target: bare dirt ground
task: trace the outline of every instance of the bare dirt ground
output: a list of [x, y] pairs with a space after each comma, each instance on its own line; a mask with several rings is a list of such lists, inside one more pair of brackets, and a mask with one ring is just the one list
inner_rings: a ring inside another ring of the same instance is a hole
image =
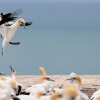
[[[91, 96], [96, 90], [100, 88], [100, 76], [98, 75], [81, 75], [82, 82], [81, 89], [84, 93], [86, 93], [90, 98]], [[22, 84], [24, 88], [24, 89], [28, 86], [30, 86], [34, 84], [41, 83], [40, 77], [42, 76], [36, 75], [37, 76], [33, 75], [19, 75], [18, 78], [18, 82]], [[63, 83], [63, 88], [67, 85], [67, 81], [64, 80], [69, 76], [65, 75], [49, 75], [47, 76], [55, 80], [57, 82], [53, 82], [53, 86], [56, 87], [58, 87], [62, 85]]]

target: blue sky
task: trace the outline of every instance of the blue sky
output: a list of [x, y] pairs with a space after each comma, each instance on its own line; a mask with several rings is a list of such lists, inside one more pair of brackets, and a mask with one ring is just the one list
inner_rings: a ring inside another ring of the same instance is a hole
[[[78, 74], [99, 74], [100, 66], [100, 1], [98, 0], [44, 0], [19, 0], [15, 1], [11, 0], [1, 0], [0, 3], [1, 4], [0, 11], [5, 13], [13, 11], [22, 8], [23, 10], [22, 14], [21, 14], [17, 17], [22, 18], [23, 18], [27, 21], [32, 21], [33, 23], [32, 25], [25, 30], [23, 27], [19, 27], [12, 41], [19, 41], [22, 43], [18, 46], [16, 46], [10, 45], [6, 46], [4, 56], [0, 56], [0, 70], [1, 72], [5, 72], [7, 74], [11, 74], [9, 69], [9, 65], [12, 65], [18, 73], [19, 74], [32, 74], [36, 75], [41, 73], [38, 71], [38, 67], [43, 66], [46, 68], [48, 74], [68, 74], [71, 72], [75, 72]], [[0, 39], [0, 43], [2, 43], [2, 39]]]

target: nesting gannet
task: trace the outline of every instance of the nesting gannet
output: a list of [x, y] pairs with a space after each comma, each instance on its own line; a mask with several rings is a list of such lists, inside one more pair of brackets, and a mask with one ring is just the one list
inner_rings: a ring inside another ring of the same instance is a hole
[[31, 94], [35, 93], [35, 91], [39, 90], [45, 92], [46, 93], [49, 89], [51, 86], [50, 87], [52, 80], [53, 82], [55, 81], [51, 79], [46, 76], [42, 76], [41, 79], [41, 81], [44, 83], [33, 85], [32, 86], [27, 88], [25, 91], [27, 93], [33, 93]]
[[78, 90], [75, 85], [71, 84], [67, 85], [67, 86], [63, 92], [63, 99], [66, 100], [77, 100], [79, 98], [78, 95]]
[[[40, 67], [39, 70], [40, 71], [42, 75], [47, 77], [47, 75], [44, 67]], [[51, 86], [50, 90], [52, 90], [52, 84], [49, 85]]]
[[5, 77], [7, 76], [1, 77], [1, 81], [5, 82], [6, 84], [8, 81], [8, 85], [10, 81], [13, 80], [17, 83], [16, 84], [17, 89], [15, 93], [13, 94], [19, 95], [21, 93], [23, 86], [20, 84], [19, 83], [17, 80], [17, 74], [15, 70], [10, 66], [11, 71], [12, 73], [12, 77]]
[[62, 98], [62, 94], [60, 94], [56, 92], [54, 93], [53, 93], [50, 95], [45, 96], [41, 96], [39, 100], [65, 100], [63, 99]]
[[78, 91], [78, 95], [79, 95], [81, 100], [89, 100], [89, 97], [84, 93], [79, 90], [81, 85], [81, 80], [80, 76], [76, 75], [75, 76], [67, 78], [67, 80], [71, 81], [71, 84], [73, 84], [77, 87]]
[[28, 95], [24, 95], [14, 96], [11, 98], [14, 100], [18, 99], [21, 100], [39, 100], [40, 98], [41, 97], [45, 95], [47, 95], [41, 91], [39, 91], [37, 92], [32, 96]]
[[10, 77], [2, 76], [0, 79], [4, 81], [6, 80], [15, 79], [13, 80], [17, 81], [17, 74], [15, 70], [10, 66], [12, 65], [9, 66], [12, 73], [12, 76]]
[[14, 80], [10, 80], [9, 84], [6, 82], [0, 81], [0, 100], [8, 100], [10, 98], [11, 94], [17, 90], [16, 83]]
[[23, 85], [22, 87], [22, 84], [19, 84], [17, 81], [17, 73], [11, 66], [10, 64], [10, 68], [12, 73], [12, 79], [14, 79], [16, 81], [17, 87], [16, 95], [19, 95], [21, 93]]

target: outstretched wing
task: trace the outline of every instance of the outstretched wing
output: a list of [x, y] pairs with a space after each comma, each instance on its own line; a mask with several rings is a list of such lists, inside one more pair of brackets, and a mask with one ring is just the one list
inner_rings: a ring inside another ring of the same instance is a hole
[[18, 15], [23, 11], [20, 9], [17, 10], [6, 14], [1, 13], [0, 16], [0, 25], [5, 24], [3, 23], [8, 22], [16, 19], [17, 18], [17, 14]]

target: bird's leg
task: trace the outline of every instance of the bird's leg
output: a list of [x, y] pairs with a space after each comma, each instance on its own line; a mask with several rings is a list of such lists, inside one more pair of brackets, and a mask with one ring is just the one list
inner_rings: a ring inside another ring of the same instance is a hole
[[2, 35], [0, 35], [1, 37], [2, 39]]
[[19, 42], [9, 42], [9, 44], [15, 45], [19, 45], [21, 43]]
[[4, 53], [4, 47], [2, 47], [2, 57]]

